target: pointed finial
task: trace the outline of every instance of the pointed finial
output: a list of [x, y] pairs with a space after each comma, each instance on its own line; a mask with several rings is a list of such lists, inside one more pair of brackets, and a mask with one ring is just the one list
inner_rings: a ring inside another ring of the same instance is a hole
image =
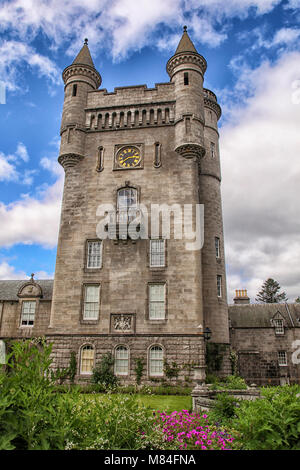
[[33, 282], [34, 282], [34, 272], [33, 274], [32, 272], [30, 281]]
[[88, 45], [88, 38], [85, 38], [84, 43], [86, 45]]
[[183, 32], [187, 32], [187, 27], [186, 24], [183, 28]]

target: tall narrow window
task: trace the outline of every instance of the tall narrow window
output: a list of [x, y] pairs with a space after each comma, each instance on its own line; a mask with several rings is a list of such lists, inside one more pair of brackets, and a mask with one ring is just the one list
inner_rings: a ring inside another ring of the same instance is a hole
[[123, 188], [118, 191], [118, 199], [117, 203], [118, 207], [118, 217], [120, 223], [126, 223], [136, 218], [138, 204], [137, 203], [137, 190], [133, 188]]
[[215, 237], [215, 244], [216, 258], [220, 258], [220, 239], [217, 237]]
[[215, 143], [211, 142], [210, 146], [211, 152], [211, 157], [214, 158], [215, 156]]
[[283, 321], [282, 319], [275, 319], [274, 322], [275, 330], [275, 334], [278, 335], [282, 335], [284, 334], [284, 330]]
[[85, 345], [87, 346], [82, 347], [81, 352], [80, 369], [80, 373], [83, 374], [92, 374], [92, 371], [94, 367], [94, 347], [90, 345]]
[[149, 351], [149, 375], [152, 376], [163, 376], [163, 351], [162, 347], [158, 346], [152, 346]]
[[84, 304], [83, 319], [86, 320], [97, 320], [99, 315], [99, 308], [100, 290], [100, 286], [98, 285], [87, 285], [85, 286], [84, 297]]
[[100, 241], [89, 241], [87, 245], [87, 268], [94, 269], [101, 268], [102, 264], [102, 242]]
[[184, 85], [189, 85], [189, 77], [188, 72], [184, 72]]
[[129, 355], [128, 348], [124, 346], [118, 346], [115, 350], [115, 371], [116, 375], [128, 375], [129, 369]]
[[36, 301], [23, 301], [22, 306], [21, 325], [22, 326], [32, 326], [34, 325], [35, 315], [36, 305]]
[[278, 351], [278, 365], [281, 366], [287, 366], [287, 355], [286, 351]]
[[152, 239], [154, 240], [150, 240], [150, 267], [164, 267], [165, 265], [165, 240], [161, 239]]
[[76, 96], [77, 94], [77, 84], [74, 84], [72, 90], [72, 96]]
[[222, 277], [221, 275], [217, 275], [217, 295], [218, 297], [222, 297]]
[[157, 320], [165, 319], [165, 284], [149, 284], [149, 319], [159, 319]]

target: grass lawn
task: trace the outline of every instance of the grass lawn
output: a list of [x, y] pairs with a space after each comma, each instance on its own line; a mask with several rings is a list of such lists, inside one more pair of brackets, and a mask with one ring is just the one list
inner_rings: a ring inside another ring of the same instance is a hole
[[181, 411], [184, 409], [191, 411], [192, 407], [192, 399], [190, 396], [164, 395], [137, 395], [137, 399], [146, 406], [154, 410], [158, 410], [168, 412], [177, 411]]
[[[173, 411], [181, 411], [184, 409], [191, 411], [192, 407], [192, 399], [190, 396], [168, 395], [148, 395], [136, 394], [136, 399], [143, 404], [148, 408], [152, 410], [157, 410], [164, 411], [169, 413]], [[106, 394], [87, 394], [81, 396], [84, 398], [93, 397], [93, 398], [97, 397], [97, 399], [101, 400], [105, 400]], [[121, 395], [126, 395], [125, 393]]]

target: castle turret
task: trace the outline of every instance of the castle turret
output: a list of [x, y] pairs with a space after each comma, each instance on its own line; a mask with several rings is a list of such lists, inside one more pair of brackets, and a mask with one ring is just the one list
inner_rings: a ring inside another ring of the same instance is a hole
[[167, 71], [170, 77], [171, 81], [175, 86], [176, 107], [175, 118], [175, 151], [185, 157], [191, 158], [195, 156], [202, 157], [204, 154], [204, 110], [203, 87], [204, 74], [207, 66], [206, 61], [197, 51], [188, 35], [186, 26], [185, 25], [183, 34], [175, 53], [169, 60], [167, 64]]
[[205, 154], [200, 163], [199, 182], [199, 202], [204, 205], [204, 245], [202, 251], [203, 300], [203, 305], [205, 320], [205, 326], [212, 330], [212, 342], [229, 344], [228, 313], [226, 278], [224, 244], [222, 206], [221, 191], [221, 177], [219, 144], [218, 121], [221, 115], [221, 109], [217, 102], [217, 98], [215, 94], [209, 90], [204, 88], [203, 92], [205, 116], [204, 136]]
[[63, 167], [72, 166], [84, 157], [85, 137], [85, 110], [87, 103], [87, 96], [89, 91], [97, 90], [101, 84], [101, 76], [95, 68], [88, 46], [88, 40], [85, 38], [85, 43], [77, 56], [71, 65], [65, 68], [62, 75], [65, 86], [65, 94], [61, 128], [61, 143], [59, 161]]
[[184, 27], [183, 34], [175, 53], [169, 60], [167, 64], [167, 71], [172, 82], [175, 86], [176, 108], [175, 117], [175, 143], [174, 150], [184, 157], [195, 160], [195, 183], [198, 188], [197, 202], [204, 205], [204, 244], [199, 259], [202, 269], [202, 289], [204, 325], [212, 330], [212, 342], [229, 343], [228, 316], [224, 251], [222, 208], [220, 188], [221, 176], [220, 167], [218, 121], [221, 115], [221, 109], [217, 102], [215, 94], [203, 87], [204, 76], [207, 66], [206, 60], [198, 53], [187, 32], [188, 28]]
[[65, 86], [65, 93], [61, 127], [61, 140], [60, 153], [58, 160], [65, 170], [65, 177], [58, 242], [58, 253], [56, 263], [55, 277], [53, 289], [53, 297], [51, 310], [50, 327], [52, 327], [55, 320], [61, 316], [60, 305], [61, 300], [59, 287], [62, 280], [59, 268], [63, 249], [63, 243], [65, 240], [72, 239], [74, 228], [75, 215], [76, 209], [79, 213], [81, 209], [82, 200], [74, 201], [74, 195], [77, 190], [81, 198], [81, 176], [79, 163], [84, 159], [86, 153], [85, 149], [86, 129], [86, 110], [88, 97], [88, 93], [97, 90], [101, 84], [101, 76], [95, 68], [88, 46], [88, 40], [85, 39], [84, 45], [74, 60], [72, 64], [64, 69], [62, 76]]

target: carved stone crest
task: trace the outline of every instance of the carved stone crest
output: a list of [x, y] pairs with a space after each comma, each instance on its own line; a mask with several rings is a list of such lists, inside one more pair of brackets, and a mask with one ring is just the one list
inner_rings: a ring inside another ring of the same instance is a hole
[[111, 319], [111, 327], [112, 331], [117, 332], [124, 333], [122, 332], [132, 333], [134, 330], [134, 315], [132, 314], [112, 314]]

